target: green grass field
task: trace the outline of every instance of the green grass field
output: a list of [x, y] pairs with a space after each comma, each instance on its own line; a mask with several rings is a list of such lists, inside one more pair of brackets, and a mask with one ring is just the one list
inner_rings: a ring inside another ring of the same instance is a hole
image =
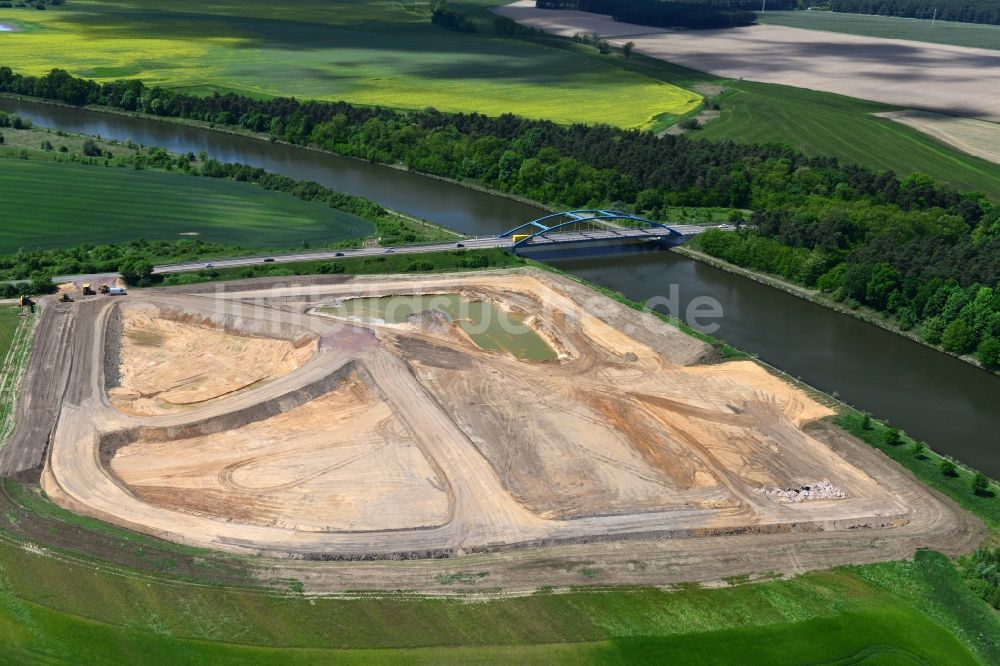
[[[595, 49], [556, 39], [499, 39], [487, 31], [470, 36], [430, 26], [421, 4], [343, 2], [335, 5], [309, 0], [287, 10], [260, 0], [205, 4], [187, 0], [167, 6], [139, 0], [114, 3], [95, 0], [77, 0], [52, 11], [0, 9], [0, 21], [14, 21], [26, 31], [1, 34], [3, 63], [25, 72], [41, 73], [56, 65], [99, 80], [136, 76], [151, 82], [194, 91], [233, 90], [254, 95], [282, 94], [411, 108], [428, 106], [454, 111], [507, 112], [562, 121], [602, 122], [661, 129], [697, 106], [700, 96], [686, 92], [699, 84], [724, 85], [723, 115], [691, 136], [785, 143], [812, 155], [829, 155], [870, 167], [891, 169], [903, 176], [918, 170], [962, 189], [977, 190], [1000, 199], [1000, 167], [965, 154], [911, 128], [870, 115], [893, 107], [814, 91], [741, 81], [730, 81], [641, 56], [599, 55]], [[454, 4], [482, 21], [489, 20], [485, 8], [496, 0], [467, 0]], [[48, 54], [44, 62], [37, 58], [37, 48]]]
[[[996, 659], [1000, 626], [993, 612], [967, 589], [948, 559], [934, 553], [923, 553], [913, 562], [891, 563], [813, 573], [793, 579], [715, 589], [688, 586], [671, 592], [647, 588], [596, 589], [474, 602], [393, 594], [351, 598], [304, 598], [300, 594], [183, 583], [81, 560], [70, 553], [21, 548], [11, 539], [17, 515], [9, 510], [0, 537], [0, 638], [6, 658], [18, 662], [129, 663], [353, 663], [550, 662], [554, 663], [691, 662], [714, 664], [917, 663], [976, 664]], [[146, 538], [146, 553], [155, 558], [158, 548]], [[740, 645], [740, 650], [720, 650], [719, 645]]]
[[374, 228], [369, 222], [339, 210], [240, 182], [169, 173], [41, 161], [0, 158], [0, 210], [4, 210], [4, 223], [0, 228], [0, 254], [14, 253], [20, 248], [54, 248], [84, 243], [101, 244], [139, 239], [154, 240], [178, 240], [185, 238], [252, 247], [296, 247], [303, 241], [318, 244], [368, 236]]
[[[130, 0], [74, 0], [51, 10], [0, 9], [0, 21], [12, 24], [22, 31], [0, 33], [0, 60], [21, 72], [41, 74], [56, 66], [96, 80], [137, 77], [151, 83], [194, 92], [233, 91], [254, 96], [289, 95], [307, 99], [339, 100], [401, 108], [435, 107], [443, 111], [475, 111], [496, 115], [506, 112], [564, 122], [602, 122], [629, 127], [646, 126], [657, 114], [681, 114], [695, 107], [702, 99], [695, 93], [638, 74], [624, 72], [611, 63], [597, 59], [584, 61], [540, 44], [497, 38], [488, 23], [476, 34], [457, 33], [430, 24], [430, 2], [304, 0], [294, 3], [277, 3], [266, 0], [223, 0], [219, 2]], [[472, 0], [473, 11], [491, 3]]]
[[960, 189], [979, 191], [996, 200], [1000, 200], [1000, 166], [958, 151], [914, 129], [871, 114], [894, 108], [882, 104], [796, 88], [743, 81], [731, 81], [723, 84], [726, 88], [721, 104], [722, 116], [689, 136], [707, 139], [729, 138], [735, 141], [752, 143], [767, 142], [787, 144], [810, 155], [825, 155], [877, 169], [890, 169], [901, 176], [920, 171]]
[[987, 49], [1000, 49], [1000, 26], [994, 25], [941, 21], [932, 22], [928, 20], [823, 11], [768, 11], [757, 15], [760, 23], [884, 38], [911, 40]]
[[[809, 155], [833, 156], [847, 163], [855, 163], [875, 169], [890, 169], [902, 176], [917, 172], [926, 173], [959, 189], [978, 191], [1000, 201], [1000, 167], [946, 145], [919, 131], [871, 114], [896, 109], [887, 105], [821, 92], [778, 85], [725, 79], [640, 55], [635, 55], [629, 60], [615, 56], [615, 62], [621, 67], [686, 88], [706, 90], [705, 86], [722, 87], [721, 117], [708, 123], [704, 128], [687, 134], [690, 138], [727, 139], [746, 143], [763, 142], [786, 144]], [[598, 57], [593, 50], [566, 41], [546, 40], [554, 46], [584, 59]], [[669, 117], [665, 123], [657, 123], [655, 129], [664, 129], [675, 120]]]

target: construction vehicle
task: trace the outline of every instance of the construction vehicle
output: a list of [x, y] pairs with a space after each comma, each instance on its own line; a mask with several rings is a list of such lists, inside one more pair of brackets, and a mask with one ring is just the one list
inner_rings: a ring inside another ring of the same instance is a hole
[[82, 286], [82, 294], [85, 296], [89, 296], [97, 294], [91, 287], [90, 283], [84, 283]]
[[105, 284], [102, 284], [99, 288], [100, 293], [103, 294], [108, 294], [110, 290], [109, 286]]
[[57, 302], [64, 303], [71, 303], [75, 300], [70, 296], [68, 292], [63, 292]]
[[29, 308], [31, 313], [35, 313], [35, 302], [27, 295], [22, 295], [19, 299], [19, 307], [21, 311], [20, 314], [24, 316], [24, 308]]

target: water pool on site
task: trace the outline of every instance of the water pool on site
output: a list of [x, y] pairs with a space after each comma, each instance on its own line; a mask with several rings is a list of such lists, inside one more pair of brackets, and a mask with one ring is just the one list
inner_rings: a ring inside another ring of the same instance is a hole
[[523, 316], [507, 311], [488, 301], [468, 299], [460, 294], [442, 294], [404, 295], [348, 299], [321, 309], [324, 313], [368, 321], [377, 321], [393, 324], [407, 323], [413, 315], [429, 311], [442, 313], [455, 323], [482, 349], [505, 352], [524, 360], [542, 361], [555, 359], [558, 355], [541, 336], [527, 324]]

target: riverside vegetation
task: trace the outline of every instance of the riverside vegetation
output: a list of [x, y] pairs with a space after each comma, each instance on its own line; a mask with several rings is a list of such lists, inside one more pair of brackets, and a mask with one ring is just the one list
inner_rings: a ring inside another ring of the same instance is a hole
[[[343, 248], [360, 246], [362, 239], [376, 233], [384, 244], [398, 244], [455, 239], [456, 233], [388, 210], [369, 200], [331, 190], [316, 183], [298, 180], [242, 165], [222, 163], [202, 155], [174, 155], [161, 149], [30, 128], [30, 122], [0, 111], [0, 128], [10, 128], [0, 135], [0, 203], [10, 212], [12, 224], [0, 231], [0, 267], [0, 297], [54, 291], [51, 276], [121, 271], [132, 284], [151, 284], [153, 263], [174, 262], [316, 247]], [[110, 210], [104, 203], [113, 198], [120, 204]], [[94, 237], [107, 241], [95, 245]]]
[[993, 24], [1000, 24], [1000, 6], [989, 0], [829, 0], [829, 7], [835, 12], [840, 12], [905, 17], [921, 19], [937, 19], [948, 21]]
[[505, 115], [495, 118], [474, 114], [446, 114], [431, 110], [405, 112], [340, 103], [306, 102], [286, 98], [258, 100], [233, 94], [200, 97], [147, 87], [138, 79], [99, 84], [56, 70], [43, 77], [22, 76], [0, 66], [0, 91], [232, 125], [296, 144], [311, 145], [337, 153], [474, 183], [559, 207], [613, 207], [659, 219], [665, 209], [680, 206], [715, 206], [754, 211], [746, 218], [735, 212], [733, 222], [748, 222], [749, 231], [723, 239], [709, 234], [701, 243], [706, 252], [826, 290], [834, 297], [869, 306], [907, 328], [918, 327], [924, 339], [956, 353], [976, 352], [988, 367], [1000, 365], [1000, 206], [979, 192], [960, 193], [920, 173], [903, 178], [824, 157], [808, 157], [785, 146], [739, 144], [728, 141], [699, 141], [603, 126], [563, 125]]

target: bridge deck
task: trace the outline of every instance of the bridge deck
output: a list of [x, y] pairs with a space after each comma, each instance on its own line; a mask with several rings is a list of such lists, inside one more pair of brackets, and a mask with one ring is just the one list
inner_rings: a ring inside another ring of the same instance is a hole
[[[710, 227], [695, 225], [677, 225], [669, 228], [661, 227], [606, 227], [576, 231], [545, 231], [516, 245], [510, 235], [494, 235], [471, 238], [456, 238], [453, 242], [406, 245], [393, 248], [376, 247], [338, 250], [315, 250], [285, 254], [263, 255], [214, 260], [210, 267], [219, 269], [253, 265], [266, 261], [279, 264], [308, 261], [344, 259], [380, 255], [385, 253], [414, 254], [453, 250], [458, 246], [471, 250], [494, 248], [510, 250], [519, 247], [552, 245], [560, 243], [596, 243], [632, 238], [639, 239], [646, 238], [651, 240], [669, 235], [671, 229], [685, 238], [701, 232]], [[120, 276], [117, 272], [95, 274], [66, 275], [53, 277], [53, 282], [98, 282], [111, 281]], [[203, 261], [155, 266], [153, 273], [158, 274], [180, 273], [203, 270], [207, 267]]]
[[[597, 242], [611, 240], [635, 238], [659, 238], [669, 235], [664, 228], [627, 228], [608, 226], [602, 229], [596, 229], [581, 231], [543, 232], [526, 240], [522, 246], [574, 242]], [[704, 231], [704, 227], [693, 225], [673, 226], [672, 228], [684, 236], [690, 236]]]

